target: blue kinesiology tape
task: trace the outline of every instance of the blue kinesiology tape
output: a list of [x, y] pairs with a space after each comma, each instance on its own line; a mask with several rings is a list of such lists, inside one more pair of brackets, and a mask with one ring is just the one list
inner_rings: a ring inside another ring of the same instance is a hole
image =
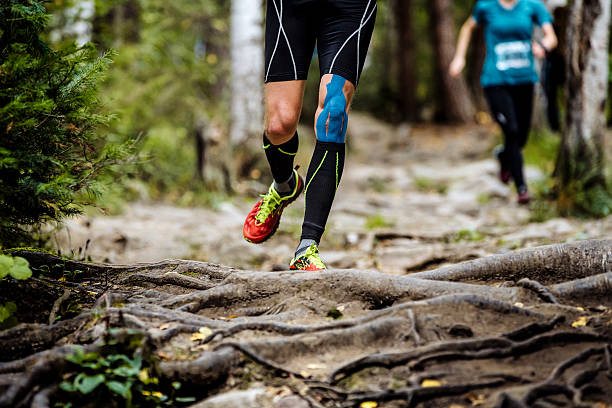
[[316, 127], [318, 140], [323, 142], [344, 143], [348, 121], [348, 116], [346, 112], [347, 101], [343, 92], [343, 88], [346, 80], [342, 77], [338, 75], [333, 75], [331, 81], [326, 85], [327, 93], [324, 103], [324, 107], [317, 120]]

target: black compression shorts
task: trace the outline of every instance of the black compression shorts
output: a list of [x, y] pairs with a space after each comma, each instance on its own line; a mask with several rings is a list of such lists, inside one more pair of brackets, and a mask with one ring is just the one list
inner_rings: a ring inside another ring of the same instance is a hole
[[306, 79], [316, 43], [318, 53], [321, 76], [325, 74], [337, 74], [357, 85], [365, 60], [374, 26], [376, 14], [376, 0], [268, 0], [267, 4], [265, 46], [265, 82], [273, 82]]

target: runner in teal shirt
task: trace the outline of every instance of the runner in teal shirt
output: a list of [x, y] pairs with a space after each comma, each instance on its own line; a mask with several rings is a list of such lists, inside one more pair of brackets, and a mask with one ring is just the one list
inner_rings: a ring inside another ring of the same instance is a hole
[[477, 24], [484, 27], [485, 38], [487, 53], [482, 74], [481, 83], [483, 87], [498, 85], [512, 85], [538, 82], [538, 76], [534, 67], [532, 44], [534, 25], [542, 26], [547, 23], [552, 23], [552, 17], [541, 2], [536, 0], [518, 0], [513, 7], [509, 9], [503, 6], [496, 0], [481, 0], [476, 3], [472, 15]]
[[[513, 178], [517, 191], [519, 204], [527, 204], [530, 198], [523, 172], [523, 163], [522, 150], [526, 143], [530, 129], [533, 104], [534, 83], [538, 82], [538, 75], [534, 66], [534, 54], [541, 59], [546, 53], [556, 47], [557, 41], [552, 24], [552, 18], [540, 0], [481, 0], [476, 3], [472, 15], [463, 26], [460, 32], [456, 54], [449, 68], [450, 76], [458, 77], [465, 65], [465, 59], [472, 32], [477, 25], [482, 26], [485, 34], [486, 56], [481, 81], [493, 117], [501, 127], [504, 135], [504, 145], [497, 148], [495, 153], [500, 165], [500, 180], [506, 184]], [[540, 43], [533, 42], [533, 33], [535, 26], [541, 26], [544, 34]]]

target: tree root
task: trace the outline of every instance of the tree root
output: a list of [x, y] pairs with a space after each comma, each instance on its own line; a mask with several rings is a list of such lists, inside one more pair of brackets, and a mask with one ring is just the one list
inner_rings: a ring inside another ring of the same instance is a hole
[[538, 282], [530, 279], [525, 278], [517, 281], [517, 286], [519, 286], [530, 290], [536, 293], [540, 299], [546, 302], [555, 304], [559, 303], [551, 292], [545, 286]]
[[173, 381], [182, 381], [190, 384], [207, 385], [217, 383], [227, 377], [233, 368], [239, 361], [239, 353], [229, 347], [213, 352], [204, 352], [201, 356], [194, 360], [180, 361], [168, 361], [160, 363], [160, 370], [165, 377]]
[[[39, 355], [35, 363], [31, 366], [26, 375], [21, 378], [12, 385], [4, 394], [0, 396], [0, 408], [8, 408], [16, 406], [35, 386], [43, 387], [52, 382], [57, 380], [53, 374], [61, 372], [67, 363], [65, 356], [74, 350], [74, 346], [61, 349], [56, 349]], [[2, 365], [0, 365], [0, 372], [4, 371]]]
[[[212, 394], [256, 381], [300, 396], [316, 407], [358, 406], [362, 401], [401, 401], [394, 403], [412, 406], [436, 399], [451, 403], [453, 397], [474, 390], [497, 393], [499, 407], [544, 407], [546, 398], [564, 396], [573, 406], [587, 406], [583, 401], [609, 385], [605, 372], [612, 377], [612, 348], [608, 324], [610, 294], [612, 290], [612, 240], [601, 240], [533, 248], [400, 277], [365, 270], [329, 270], [313, 272], [265, 272], [243, 271], [209, 263], [171, 260], [145, 265], [104, 265], [86, 264], [45, 254], [24, 253], [34, 267], [61, 264], [44, 275], [57, 278], [67, 270], [83, 271], [73, 276], [81, 283], [65, 284], [50, 280], [53, 296], [44, 299], [52, 321], [70, 292], [96, 291], [94, 300], [88, 298], [81, 316], [49, 325], [27, 323], [0, 334], [0, 359], [17, 361], [0, 363], [0, 406], [48, 406], [66, 369], [66, 355], [73, 353], [76, 346], [60, 344], [82, 342], [86, 350], [98, 350], [108, 336], [120, 329], [133, 328], [143, 335], [153, 354], [167, 359], [159, 363], [160, 381], [177, 381]], [[564, 357], [547, 355], [547, 361], [534, 367], [546, 367], [544, 373], [514, 368], [507, 358], [517, 358], [522, 366], [533, 354], [551, 346]], [[587, 328], [574, 328], [561, 324], [567, 319], [573, 321], [578, 314], [587, 318]], [[586, 298], [604, 306], [581, 311], [558, 302], [582, 306]], [[329, 321], [326, 316], [329, 309], [336, 307], [346, 315], [341, 320]], [[203, 340], [189, 335], [206, 327], [213, 333]], [[517, 281], [516, 287], [484, 284], [509, 280]], [[421, 387], [424, 379], [437, 379], [441, 386]], [[397, 379], [396, 390], [384, 390]], [[256, 364], [269, 372], [262, 375]], [[368, 369], [379, 366], [390, 370]]]
[[413, 278], [452, 281], [466, 280], [499, 281], [513, 280], [517, 277], [538, 280], [546, 278], [545, 284], [577, 279], [612, 271], [612, 240], [591, 240], [565, 244], [557, 244], [519, 250], [500, 255], [496, 255], [445, 267], [430, 271], [411, 274]]
[[8, 361], [23, 357], [35, 352], [45, 349], [53, 345], [60, 339], [74, 332], [89, 318], [89, 314], [83, 314], [72, 319], [61, 321], [49, 326], [38, 324], [22, 324], [14, 328], [0, 332], [0, 361]]
[[426, 363], [439, 361], [484, 359], [495, 358], [516, 357], [525, 354], [530, 354], [549, 346], [553, 346], [559, 344], [566, 344], [588, 342], [601, 342], [610, 341], [610, 338], [600, 335], [589, 333], [564, 331], [550, 334], [543, 334], [531, 339], [520, 342], [514, 342], [502, 348], [498, 347], [487, 347], [483, 349], [475, 351], [469, 351], [459, 350], [451, 352], [445, 352], [428, 355], [418, 358], [413, 358], [410, 367], [421, 370]]
[[[329, 376], [328, 381], [332, 384], [337, 383], [344, 378], [366, 368], [377, 366], [388, 368], [408, 364], [413, 368], [420, 368], [429, 361], [433, 361], [457, 359], [471, 359], [500, 358], [509, 356], [535, 352], [548, 344], [557, 343], [585, 342], [589, 341], [598, 342], [607, 341], [606, 337], [590, 333], [574, 332], [559, 332], [551, 334], [538, 334], [543, 331], [551, 330], [559, 320], [554, 318], [551, 322], [537, 326], [531, 324], [523, 328], [499, 337], [493, 337], [465, 340], [443, 342], [422, 347], [409, 352], [373, 354], [348, 363], [338, 368]], [[533, 338], [526, 338], [527, 335], [537, 335]]]
[[612, 272], [596, 275], [573, 281], [556, 284], [551, 287], [551, 292], [561, 299], [570, 299], [578, 297], [596, 299], [605, 296], [609, 296], [612, 291]]
[[153, 275], [146, 273], [142, 273], [138, 272], [127, 276], [118, 281], [119, 284], [141, 285], [144, 283], [151, 283], [155, 285], [171, 285], [185, 288], [205, 290], [215, 287], [216, 283], [206, 282], [208, 279], [199, 279], [191, 276], [187, 276], [174, 272], [169, 272], [159, 275]]
[[385, 402], [397, 400], [401, 400], [406, 402], [406, 406], [411, 406], [417, 403], [448, 396], [460, 395], [477, 389], [494, 388], [504, 385], [506, 381], [502, 379], [465, 384], [443, 385], [435, 387], [411, 387], [394, 390], [389, 390], [380, 392], [358, 393], [349, 394], [346, 402], [340, 406], [345, 407], [354, 407], [365, 401], [374, 401]]

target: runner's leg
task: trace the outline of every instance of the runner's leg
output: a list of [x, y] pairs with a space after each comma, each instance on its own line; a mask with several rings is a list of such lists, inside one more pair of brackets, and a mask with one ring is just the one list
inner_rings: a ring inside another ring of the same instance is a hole
[[502, 129], [504, 136], [504, 157], [514, 180], [517, 191], [525, 185], [524, 180], [522, 166], [522, 159], [520, 143], [520, 132], [516, 113], [511, 91], [508, 86], [496, 86], [492, 87], [486, 87], [484, 91], [493, 116]]
[[342, 174], [345, 155], [345, 139], [348, 122], [348, 110], [364, 64], [374, 25], [377, 5], [375, 0], [344, 0], [333, 6], [329, 6], [322, 18], [319, 32], [317, 37], [321, 75], [318, 106], [315, 116], [315, 132], [317, 140], [307, 175], [305, 195], [305, 214], [300, 243], [296, 251], [296, 258], [307, 250], [313, 243], [318, 245], [322, 236]]
[[293, 81], [273, 82], [265, 84], [265, 132], [263, 136], [263, 145], [275, 183], [275, 188], [281, 195], [290, 194], [293, 190], [296, 182], [293, 171], [294, 158], [298, 150], [299, 142], [297, 131], [297, 126], [302, 106], [302, 101], [305, 84], [304, 80]]
[[299, 255], [313, 243], [318, 244], [325, 229], [326, 222], [342, 175], [345, 155], [345, 136], [348, 123], [348, 109], [355, 90], [354, 85], [349, 81], [337, 75], [325, 74], [321, 80], [319, 94], [319, 103], [315, 116], [315, 132], [317, 140], [306, 178], [305, 201], [305, 213], [300, 244], [295, 255]]
[[298, 148], [298, 138], [296, 130], [302, 106], [304, 87], [316, 40], [316, 28], [312, 19], [314, 8], [313, 4], [298, 4], [288, 0], [268, 0], [267, 5], [265, 47], [265, 108], [266, 114], [263, 144], [273, 177], [275, 182], [249, 212], [243, 225], [243, 235], [246, 240], [253, 243], [262, 243], [273, 235], [278, 228], [283, 209], [296, 199], [303, 189], [304, 182], [293, 168], [293, 161]]
[[305, 83], [316, 40], [314, 5], [310, 4], [296, 5], [294, 1], [282, 0], [269, 0], [267, 4], [265, 50], [266, 59], [265, 72], [265, 132], [263, 138], [263, 144], [275, 183], [275, 188], [281, 193], [290, 193], [293, 189], [293, 162], [299, 143], [296, 130], [301, 112]]

